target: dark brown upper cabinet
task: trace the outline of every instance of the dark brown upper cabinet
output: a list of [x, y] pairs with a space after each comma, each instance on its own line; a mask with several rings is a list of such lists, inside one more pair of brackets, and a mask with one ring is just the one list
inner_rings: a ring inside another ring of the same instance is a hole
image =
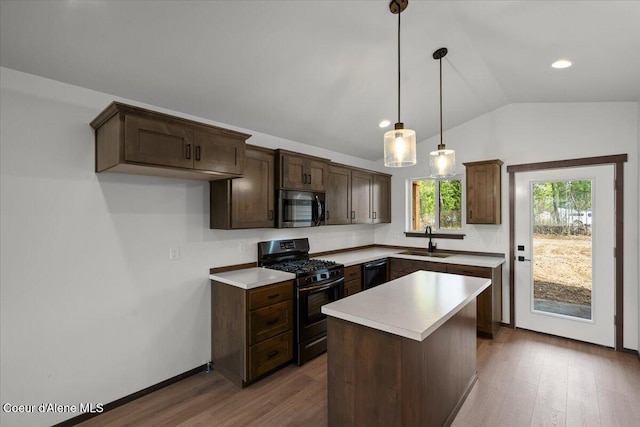
[[92, 121], [91, 125], [95, 130], [96, 160], [95, 165], [96, 173], [105, 171], [203, 180], [207, 181], [242, 176], [245, 164], [245, 142], [250, 135], [124, 104], [114, 101]]
[[325, 191], [325, 186], [327, 166], [328, 159], [325, 159], [282, 150], [277, 150], [276, 154], [277, 162], [276, 168], [278, 175], [277, 185], [279, 189], [318, 191]]
[[330, 163], [327, 169], [326, 202], [326, 220], [328, 225], [364, 223], [391, 223], [391, 187], [391, 176], [364, 170], [351, 168], [347, 166]]
[[275, 228], [274, 198], [275, 190], [274, 184], [275, 158], [273, 150], [246, 145], [246, 164], [244, 175], [240, 178], [210, 181], [210, 228], [218, 229]]
[[500, 159], [475, 162], [463, 163], [466, 169], [466, 224], [501, 224], [501, 167], [503, 163]]
[[352, 171], [350, 168], [329, 164], [327, 171], [326, 192], [325, 199], [326, 205], [325, 214], [326, 224], [330, 225], [351, 224], [351, 175]]
[[372, 219], [373, 223], [391, 223], [391, 176], [379, 174], [373, 174], [372, 206], [373, 204]]
[[357, 170], [352, 170], [352, 223], [373, 223], [373, 218], [372, 190], [373, 186], [373, 174], [369, 172]]

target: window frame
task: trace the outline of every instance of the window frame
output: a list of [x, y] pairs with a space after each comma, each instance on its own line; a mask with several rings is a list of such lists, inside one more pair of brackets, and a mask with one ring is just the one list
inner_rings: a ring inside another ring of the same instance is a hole
[[[434, 186], [436, 204], [435, 209], [435, 226], [432, 227], [432, 232], [434, 236], [437, 234], [439, 238], [463, 239], [465, 235], [463, 232], [466, 222], [466, 187], [465, 176], [462, 174], [444, 178], [428, 177], [430, 176], [408, 178], [406, 182], [406, 207], [405, 230], [405, 236], [410, 237], [425, 237], [425, 230], [420, 230], [414, 229], [414, 211], [416, 208], [414, 201], [415, 193], [413, 191], [417, 181], [431, 180], [438, 184]], [[460, 181], [461, 189], [461, 199], [460, 204], [461, 228], [453, 230], [440, 228], [440, 205], [439, 201], [440, 193], [439, 181], [451, 181], [453, 180]]]

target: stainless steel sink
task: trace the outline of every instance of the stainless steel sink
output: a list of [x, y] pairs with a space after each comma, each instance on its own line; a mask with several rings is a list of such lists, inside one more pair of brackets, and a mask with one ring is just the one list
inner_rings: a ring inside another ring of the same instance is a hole
[[451, 256], [451, 254], [442, 253], [436, 252], [428, 252], [425, 250], [408, 250], [406, 251], [400, 252], [400, 254], [410, 255], [421, 256], [429, 257], [444, 258]]

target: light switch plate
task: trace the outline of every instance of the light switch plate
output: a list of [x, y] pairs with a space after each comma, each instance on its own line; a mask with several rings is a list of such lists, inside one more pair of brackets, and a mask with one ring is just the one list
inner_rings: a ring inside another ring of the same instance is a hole
[[172, 260], [179, 260], [180, 258], [180, 248], [178, 247], [171, 247], [170, 250], [169, 259]]

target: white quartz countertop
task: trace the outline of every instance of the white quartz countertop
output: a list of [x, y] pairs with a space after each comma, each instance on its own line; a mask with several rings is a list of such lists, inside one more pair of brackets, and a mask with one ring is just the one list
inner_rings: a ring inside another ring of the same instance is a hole
[[405, 249], [377, 248], [370, 248], [351, 251], [324, 256], [316, 257], [321, 259], [333, 261], [342, 264], [346, 267], [383, 258], [389, 257], [418, 260], [451, 264], [457, 264], [492, 268], [496, 268], [505, 262], [505, 258], [501, 257], [466, 255], [461, 255], [455, 254], [444, 258], [415, 255], [401, 254]]
[[403, 250], [384, 248], [369, 248], [367, 249], [362, 249], [338, 253], [324, 256], [314, 257], [315, 258], [336, 262], [342, 264], [346, 267], [388, 257]]
[[326, 315], [411, 339], [422, 341], [472, 300], [492, 283], [489, 279], [471, 277], [426, 271], [418, 271], [405, 276], [323, 306], [321, 310]]
[[236, 270], [213, 274], [210, 274], [210, 279], [227, 284], [242, 288], [246, 290], [294, 279], [296, 274], [258, 267]]

